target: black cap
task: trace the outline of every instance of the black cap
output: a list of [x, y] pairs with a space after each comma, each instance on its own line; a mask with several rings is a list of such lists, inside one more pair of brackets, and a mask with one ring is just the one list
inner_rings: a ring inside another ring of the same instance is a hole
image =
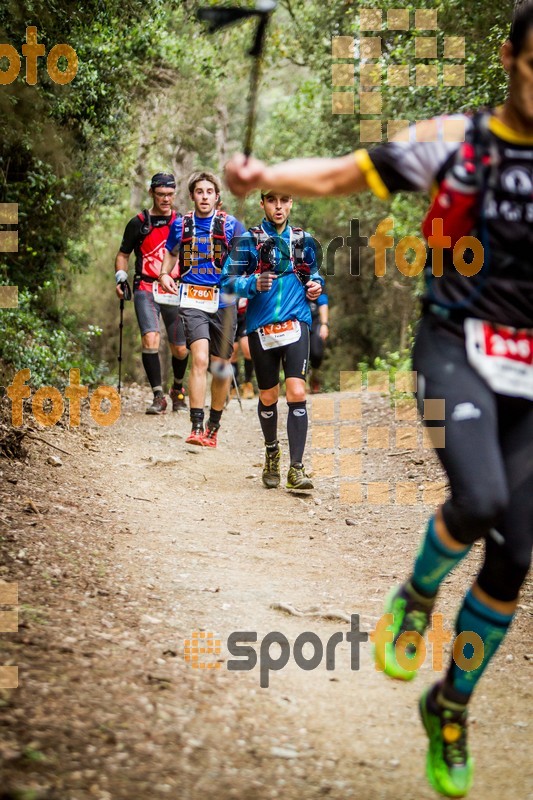
[[157, 173], [152, 177], [151, 181], [150, 188], [153, 189], [157, 187], [163, 187], [176, 188], [176, 183], [174, 175], [169, 173]]

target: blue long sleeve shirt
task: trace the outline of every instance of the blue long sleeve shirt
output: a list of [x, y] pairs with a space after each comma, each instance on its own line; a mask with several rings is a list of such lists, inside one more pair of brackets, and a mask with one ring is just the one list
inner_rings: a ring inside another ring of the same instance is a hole
[[[291, 228], [288, 224], [280, 236], [277, 232], [276, 226], [264, 218], [261, 226], [266, 234], [273, 239], [275, 243], [273, 272], [277, 275], [269, 292], [258, 292], [256, 286], [259, 257], [254, 236], [249, 231], [234, 241], [232, 249], [225, 263], [221, 278], [221, 292], [248, 298], [246, 326], [249, 333], [265, 325], [294, 319], [311, 326], [311, 311], [304, 287], [294, 272], [292, 263]], [[311, 279], [324, 285], [324, 281], [317, 271], [316, 250], [313, 238], [308, 233], [304, 233], [304, 261], [311, 266]]]

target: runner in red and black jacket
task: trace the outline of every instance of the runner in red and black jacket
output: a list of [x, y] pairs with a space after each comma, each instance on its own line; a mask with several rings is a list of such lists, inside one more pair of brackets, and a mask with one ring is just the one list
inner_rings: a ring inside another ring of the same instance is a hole
[[142, 339], [142, 359], [146, 374], [154, 394], [153, 401], [145, 413], [158, 415], [166, 411], [167, 403], [163, 392], [159, 354], [161, 315], [165, 325], [172, 357], [174, 380], [170, 393], [173, 412], [186, 407], [183, 380], [187, 366], [188, 356], [183, 326], [178, 306], [162, 305], [154, 301], [153, 286], [159, 275], [170, 228], [177, 216], [172, 207], [176, 185], [173, 174], [159, 173], [152, 177], [149, 192], [153, 206], [139, 213], [128, 222], [115, 263], [118, 297], [123, 298], [121, 284], [127, 277], [128, 262], [131, 252], [135, 251], [134, 304]]

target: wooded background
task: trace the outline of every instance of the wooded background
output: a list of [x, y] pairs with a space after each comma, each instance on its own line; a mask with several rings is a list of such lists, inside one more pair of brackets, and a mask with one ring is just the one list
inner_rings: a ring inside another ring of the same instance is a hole
[[[37, 86], [25, 84], [25, 60], [15, 83], [0, 86], [0, 202], [19, 203], [19, 252], [0, 254], [0, 283], [19, 286], [19, 309], [0, 310], [0, 362], [5, 378], [23, 366], [32, 369], [32, 385], [68, 383], [68, 368], [80, 367], [84, 384], [115, 380], [118, 343], [118, 302], [114, 291], [113, 262], [127, 220], [148, 203], [147, 186], [153, 172], [172, 170], [178, 180], [177, 209], [187, 210], [186, 177], [199, 166], [220, 173], [227, 158], [242, 147], [251, 61], [247, 54], [256, 24], [251, 20], [209, 36], [196, 18], [196, 8], [209, 2], [153, 0], [112, 0], [82, 3], [53, 0], [7, 0], [0, 10], [0, 42], [12, 44], [20, 54], [28, 25], [34, 25], [47, 51], [60, 42], [76, 49], [80, 68], [69, 85], [59, 86], [48, 77], [45, 58], [39, 59]], [[268, 33], [254, 154], [269, 161], [305, 155], [340, 155], [360, 147], [358, 114], [332, 114], [332, 36], [358, 36], [359, 8], [388, 9], [402, 7], [410, 10], [411, 28], [407, 31], [382, 30], [382, 66], [408, 63], [414, 76], [416, 36], [438, 36], [438, 58], [423, 63], [442, 64], [444, 36], [466, 37], [465, 59], [466, 85], [461, 87], [393, 87], [382, 81], [382, 119], [422, 119], [435, 114], [498, 104], [505, 96], [506, 77], [499, 63], [498, 49], [508, 31], [514, 7], [512, 0], [487, 0], [466, 6], [459, 0], [418, 3], [297, 0], [280, 0]], [[374, 277], [372, 251], [362, 252], [360, 276], [349, 275], [347, 248], [336, 253], [335, 274], [326, 278], [331, 308], [331, 333], [326, 364], [326, 387], [338, 388], [338, 370], [355, 369], [361, 361], [374, 366], [404, 363], [417, 311], [420, 280], [402, 276], [391, 261], [385, 278]], [[324, 247], [336, 236], [348, 236], [350, 219], [360, 219], [362, 235], [372, 235], [379, 220], [392, 213], [396, 240], [407, 234], [419, 236], [425, 199], [401, 194], [389, 205], [368, 196], [295, 202], [291, 221], [311, 231]], [[140, 339], [131, 303], [126, 311], [125, 378], [141, 380]], [[438, 10], [438, 32], [415, 29], [414, 11], [423, 8]], [[257, 224], [261, 217], [258, 193], [246, 199], [245, 225]], [[235, 213], [236, 202], [227, 191], [223, 193], [224, 209]], [[355, 60], [355, 86], [338, 90], [358, 93], [358, 64]]]

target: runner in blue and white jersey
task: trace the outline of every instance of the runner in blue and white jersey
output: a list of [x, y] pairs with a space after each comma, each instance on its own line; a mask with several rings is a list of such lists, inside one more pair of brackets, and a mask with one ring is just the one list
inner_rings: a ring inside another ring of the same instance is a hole
[[[180, 295], [180, 313], [184, 326], [187, 345], [191, 352], [192, 364], [189, 381], [190, 415], [192, 428], [186, 443], [216, 448], [218, 429], [227, 394], [231, 371], [229, 360], [232, 354], [236, 312], [233, 300], [227, 303], [222, 300], [219, 287], [222, 268], [234, 238], [244, 232], [244, 227], [236, 218], [216, 208], [220, 198], [220, 186], [217, 176], [207, 172], [199, 172], [192, 175], [188, 184], [189, 194], [194, 203], [194, 209], [176, 220], [172, 226], [166, 244], [166, 251], [160, 276], [160, 284], [165, 291]], [[211, 404], [209, 418], [204, 432], [204, 408], [210, 359], [212, 367]], [[179, 262], [179, 289], [170, 274], [177, 261]]]
[[311, 321], [310, 300], [316, 300], [322, 290], [323, 280], [316, 268], [316, 248], [313, 238], [301, 229], [292, 227], [288, 221], [293, 199], [289, 196], [263, 189], [260, 202], [266, 216], [260, 226], [251, 229], [235, 243], [225, 265], [222, 278], [222, 291], [248, 298], [246, 322], [250, 349], [260, 394], [258, 412], [266, 447], [266, 458], [262, 478], [266, 488], [276, 488], [280, 482], [280, 451], [277, 436], [277, 405], [279, 394], [280, 366], [284, 370], [287, 402], [289, 409], [287, 428], [290, 454], [290, 465], [286, 488], [299, 491], [310, 491], [313, 486], [302, 465], [308, 426], [306, 399], [306, 378], [309, 360], [309, 340]]

